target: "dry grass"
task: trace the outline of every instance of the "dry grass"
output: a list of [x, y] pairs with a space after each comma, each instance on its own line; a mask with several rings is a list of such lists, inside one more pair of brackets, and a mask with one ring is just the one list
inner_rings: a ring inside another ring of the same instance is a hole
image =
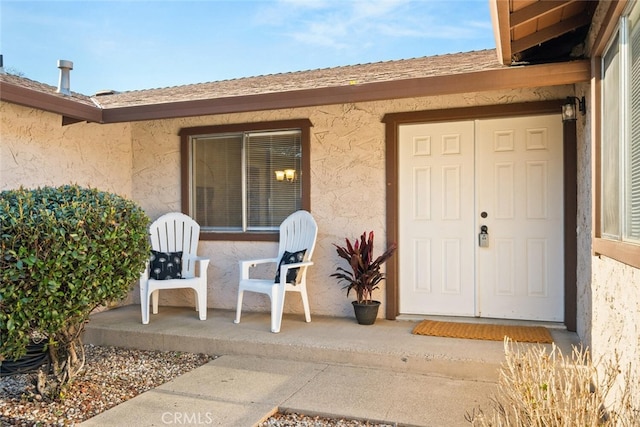
[[[634, 394], [640, 391], [631, 385], [627, 374], [623, 374], [618, 362], [597, 364], [592, 362], [588, 351], [574, 347], [571, 356], [563, 355], [560, 349], [552, 344], [550, 351], [547, 346], [539, 345], [535, 346], [513, 343], [507, 339], [504, 344], [506, 359], [501, 368], [497, 393], [493, 400], [492, 409], [488, 414], [481, 410], [474, 410], [472, 414], [467, 414], [467, 420], [474, 426], [552, 426], [556, 427], [595, 426], [640, 426], [640, 408], [634, 406]], [[625, 373], [631, 372], [628, 368]]]

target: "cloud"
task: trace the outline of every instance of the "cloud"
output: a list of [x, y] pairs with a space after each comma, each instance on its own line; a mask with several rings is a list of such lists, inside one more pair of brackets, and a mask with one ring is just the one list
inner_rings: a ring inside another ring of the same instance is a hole
[[370, 0], [348, 1], [322, 0], [280, 0], [259, 11], [256, 15], [261, 17], [260, 21], [254, 21], [258, 25], [267, 26], [295, 42], [309, 46], [322, 47], [336, 49], [347, 49], [354, 41], [369, 37], [376, 33], [375, 26], [377, 22], [384, 22], [400, 5], [411, 3], [407, 0]]
[[370, 18], [385, 18], [402, 6], [411, 3], [409, 0], [379, 0], [375, 1], [367, 0], [361, 0], [348, 3], [353, 5], [352, 12], [354, 19], [358, 20], [362, 20]]
[[280, 3], [283, 7], [288, 8], [292, 7], [299, 9], [309, 9], [314, 10], [321, 9], [326, 7], [332, 2], [325, 0], [281, 0], [276, 3]]
[[267, 27], [299, 45], [345, 51], [376, 46], [370, 41], [387, 37], [398, 39], [425, 40], [463, 40], [476, 38], [480, 32], [485, 32], [491, 29], [491, 22], [477, 21], [461, 22], [460, 8], [470, 4], [477, 8], [478, 2], [435, 1], [385, 0], [359, 0], [351, 1], [319, 0], [281, 0], [258, 12], [262, 20], [256, 24]]
[[348, 30], [344, 22], [336, 21], [327, 21], [325, 22], [309, 22], [304, 31], [295, 31], [288, 33], [288, 36], [298, 42], [308, 45], [325, 47], [339, 49], [344, 49], [348, 47]]

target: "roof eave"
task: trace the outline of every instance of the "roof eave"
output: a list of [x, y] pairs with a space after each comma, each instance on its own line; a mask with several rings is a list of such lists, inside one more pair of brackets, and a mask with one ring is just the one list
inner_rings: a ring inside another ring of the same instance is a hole
[[431, 96], [436, 96], [531, 87], [555, 86], [590, 81], [590, 61], [580, 60], [571, 62], [509, 67], [450, 75], [444, 75], [364, 84], [239, 96], [122, 107], [114, 107], [101, 109], [73, 99], [46, 93], [0, 81], [0, 100], [63, 115], [63, 125], [81, 121], [104, 123], [116, 123], [177, 118], [303, 107]]
[[201, 100], [185, 101], [147, 105], [108, 108], [104, 110], [103, 119], [105, 123], [109, 123], [164, 119], [291, 108], [297, 108], [346, 103], [376, 101], [392, 99], [447, 95], [463, 93], [533, 87], [555, 86], [590, 81], [590, 62], [585, 59], [571, 62], [511, 67], [453, 75], [436, 76], [366, 84], [292, 91]]
[[97, 107], [88, 105], [71, 98], [67, 98], [50, 94], [0, 81], [0, 100], [59, 114], [63, 116], [63, 124], [68, 124], [80, 121], [98, 122], [102, 123], [102, 110]]
[[512, 61], [511, 37], [510, 30], [511, 26], [510, 19], [509, 0], [489, 0], [489, 5], [498, 59], [503, 65], [510, 65]]

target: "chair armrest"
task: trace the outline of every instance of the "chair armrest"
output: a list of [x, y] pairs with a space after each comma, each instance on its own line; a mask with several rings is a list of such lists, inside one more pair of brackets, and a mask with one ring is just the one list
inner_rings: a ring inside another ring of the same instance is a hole
[[249, 269], [259, 264], [276, 263], [280, 260], [277, 258], [264, 258], [266, 259], [244, 260], [239, 261], [240, 271], [240, 279], [242, 280], [249, 279]]
[[247, 264], [252, 267], [253, 267], [259, 264], [270, 263], [275, 263], [279, 261], [279, 259], [277, 258], [266, 258], [264, 259], [244, 260], [240, 261], [240, 264]]
[[315, 264], [311, 261], [305, 261], [298, 263], [286, 264], [282, 264], [280, 267], [280, 283], [282, 284], [286, 283], [287, 271], [294, 268], [306, 267]]
[[194, 259], [198, 264], [198, 277], [206, 277], [206, 273], [210, 262], [210, 258], [198, 257], [194, 257]]
[[[187, 262], [192, 262], [196, 263], [196, 267], [194, 270], [194, 274], [197, 268], [198, 274], [194, 277], [205, 277], [206, 273], [210, 260], [209, 258], [192, 255], [183, 255], [183, 263], [189, 261]], [[185, 277], [188, 278], [190, 277]]]
[[185, 255], [187, 254], [183, 255], [183, 263], [184, 261], [184, 260], [195, 261], [195, 262], [200, 261], [209, 261], [209, 258], [197, 256], [195, 255]]

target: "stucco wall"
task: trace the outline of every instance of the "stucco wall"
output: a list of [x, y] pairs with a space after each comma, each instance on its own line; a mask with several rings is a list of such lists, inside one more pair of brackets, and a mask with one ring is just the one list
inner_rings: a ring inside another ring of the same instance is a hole
[[[572, 92], [572, 87], [557, 87], [532, 90], [512, 90], [507, 92], [473, 93], [461, 95], [339, 105], [158, 121], [132, 123], [133, 157], [133, 196], [147, 211], [153, 219], [166, 212], [180, 209], [180, 160], [178, 131], [184, 127], [306, 118], [311, 119], [311, 210], [319, 225], [318, 241], [314, 257], [315, 265], [309, 270], [307, 278], [312, 315], [353, 316], [353, 310], [343, 290], [330, 275], [340, 263], [332, 243], [342, 243], [347, 236], [353, 239], [367, 229], [376, 232], [376, 246], [381, 249], [385, 244], [385, 152], [384, 125], [381, 120], [385, 113], [511, 103], [561, 98]], [[238, 275], [238, 260], [276, 255], [276, 243], [218, 242], [201, 242], [200, 253], [211, 258], [209, 273], [209, 308], [235, 309]], [[187, 291], [165, 291], [161, 297], [161, 304], [176, 305], [192, 305], [192, 295]], [[249, 293], [244, 296], [244, 311], [268, 311], [268, 297]], [[301, 313], [303, 309], [296, 294], [286, 297], [285, 312]], [[375, 296], [384, 301], [384, 286]], [[384, 315], [384, 306], [378, 315]]]
[[132, 170], [130, 125], [124, 124], [102, 125], [98, 124], [78, 123], [62, 127], [60, 115], [32, 109], [0, 101], [0, 190], [12, 189], [20, 187], [31, 188], [42, 186], [58, 186], [68, 184], [76, 184], [116, 193], [126, 197], [131, 197], [132, 191], [131, 168]]
[[[590, 344], [592, 317], [592, 295], [591, 291], [592, 273], [592, 235], [593, 209], [592, 190], [592, 169], [591, 165], [592, 153], [592, 145], [591, 136], [589, 131], [591, 122], [590, 116], [587, 115], [576, 121], [577, 141], [577, 244], [578, 249], [576, 279], [577, 277], [577, 332], [585, 346]], [[586, 95], [587, 104], [591, 105], [588, 85], [579, 85], [576, 89], [576, 96]]]
[[640, 270], [625, 265], [605, 257], [593, 257], [591, 295], [593, 304], [591, 331], [591, 344], [592, 354], [595, 361], [614, 361], [619, 357], [619, 365], [624, 375], [629, 374], [631, 387], [635, 392], [635, 407], [640, 409]]
[[[640, 406], [640, 270], [626, 265], [606, 257], [593, 256], [592, 249], [593, 223], [594, 219], [593, 202], [595, 191], [592, 184], [593, 176], [592, 159], [594, 155], [590, 128], [592, 119], [588, 116], [577, 123], [578, 143], [578, 207], [577, 230], [578, 246], [577, 269], [577, 332], [583, 344], [590, 350], [593, 359], [602, 370], [609, 363], [618, 363], [621, 371], [612, 399], [618, 398], [616, 393], [625, 385], [623, 379], [628, 376], [628, 386], [635, 391], [635, 408]], [[588, 87], [579, 86], [576, 91], [577, 96], [587, 95], [587, 105], [592, 105], [588, 93]]]
[[[596, 152], [593, 148], [593, 134], [599, 129], [592, 129], [592, 117], [588, 114], [583, 128], [579, 122], [578, 135], [578, 241], [579, 245], [578, 262], [578, 332], [585, 345], [589, 347], [594, 360], [602, 364], [620, 357], [621, 378], [629, 374], [629, 383], [635, 392], [635, 407], [640, 408], [640, 270], [605, 257], [592, 257], [591, 246], [591, 239], [593, 232], [595, 188], [592, 186]], [[591, 52], [607, 14], [610, 3], [601, 1], [595, 12], [586, 45], [587, 52]], [[586, 85], [581, 85], [576, 90], [581, 94], [585, 94], [589, 113], [593, 112], [594, 105], [591, 96], [593, 89]]]
[[[330, 275], [340, 263], [332, 243], [342, 243], [346, 236], [353, 238], [366, 230], [374, 230], [378, 249], [385, 245], [385, 147], [383, 117], [387, 113], [511, 103], [561, 98], [572, 91], [571, 86], [410, 99], [225, 115], [107, 125], [80, 123], [62, 127], [60, 116], [7, 103], [0, 104], [2, 123], [0, 173], [2, 189], [73, 183], [95, 187], [130, 197], [142, 206], [153, 220], [165, 212], [180, 210], [180, 143], [178, 133], [182, 127], [306, 118], [311, 119], [311, 210], [319, 225], [319, 235], [314, 259], [316, 263], [308, 272], [311, 310], [314, 315], [353, 316], [350, 299]], [[200, 252], [211, 259], [209, 274], [209, 308], [235, 309], [239, 259], [263, 258], [276, 252], [276, 243], [221, 242], [201, 242]], [[192, 295], [185, 291], [164, 291], [161, 298], [161, 305], [192, 305]], [[268, 301], [265, 295], [246, 294], [244, 310], [268, 311]], [[287, 312], [301, 313], [302, 307], [296, 295], [291, 295], [284, 306]], [[375, 295], [384, 302], [384, 285]], [[132, 294], [134, 303], [139, 301], [137, 285]]]

